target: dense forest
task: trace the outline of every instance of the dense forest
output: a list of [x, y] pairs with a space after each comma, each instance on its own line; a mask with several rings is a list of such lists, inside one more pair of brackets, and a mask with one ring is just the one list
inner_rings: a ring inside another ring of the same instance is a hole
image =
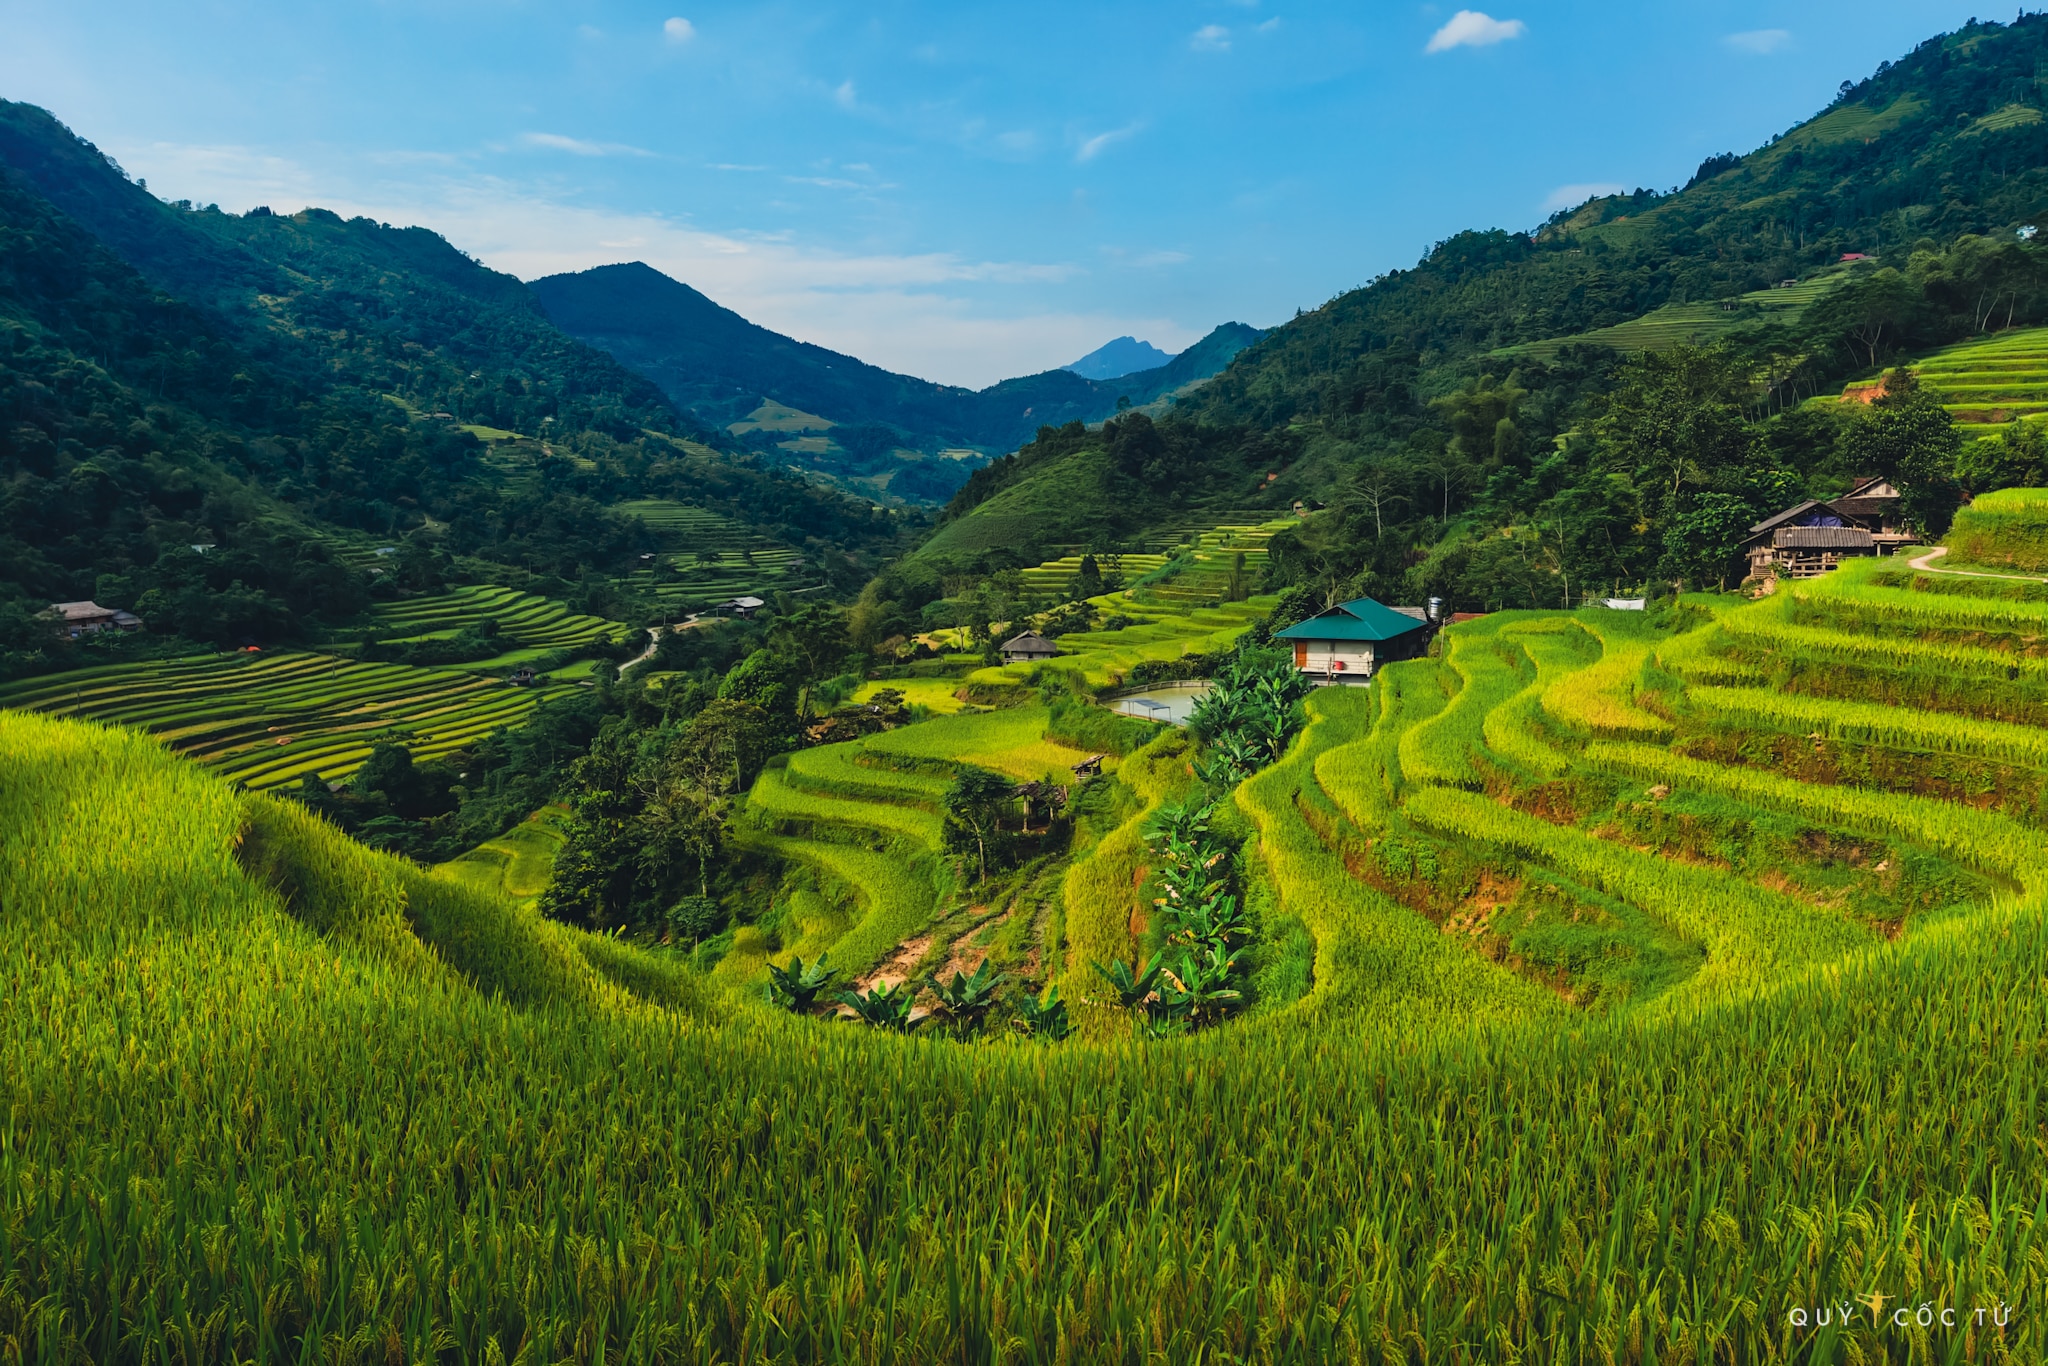
[[[0, 465], [6, 503], [0, 534], [0, 644], [13, 671], [55, 665], [66, 656], [33, 615], [54, 600], [95, 598], [111, 608], [151, 608], [152, 636], [215, 644], [300, 639], [360, 613], [371, 593], [435, 587], [451, 575], [539, 589], [590, 610], [635, 614], [617, 599], [617, 577], [647, 548], [644, 527], [607, 509], [621, 500], [665, 496], [705, 507], [805, 552], [817, 583], [851, 589], [914, 531], [915, 522], [810, 484], [686, 420], [652, 384], [551, 326], [520, 282], [481, 267], [435, 235], [311, 210], [289, 217], [162, 202], [38, 108], [7, 103], [0, 110]], [[404, 543], [393, 574], [373, 576], [343, 552], [352, 535]]]

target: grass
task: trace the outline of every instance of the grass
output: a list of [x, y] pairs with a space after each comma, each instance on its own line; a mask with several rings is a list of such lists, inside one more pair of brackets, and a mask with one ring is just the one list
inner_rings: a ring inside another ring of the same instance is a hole
[[420, 761], [458, 751], [493, 731], [520, 724], [548, 699], [566, 693], [570, 683], [518, 688], [465, 671], [426, 669], [394, 664], [365, 664], [303, 652], [193, 656], [80, 670], [0, 685], [0, 706], [127, 724], [157, 736], [170, 746], [250, 788], [264, 789], [298, 781], [306, 773], [331, 782], [353, 773], [380, 742], [404, 744]]
[[[25, 1361], [1250, 1361], [2038, 1361], [2048, 1358], [2040, 1122], [2048, 1089], [2048, 862], [2038, 830], [1962, 802], [1821, 782], [1675, 752], [1703, 724], [1771, 737], [1810, 699], [1771, 685], [1694, 682], [1712, 659], [1820, 669], [1843, 691], [1880, 677], [1970, 689], [1942, 716], [1867, 691], [1834, 715], [1868, 744], [2025, 749], [1970, 702], [2030, 686], [2032, 658], [1926, 638], [1925, 591], [1866, 593], [1833, 625], [1792, 621], [1790, 594], [1723, 608], [1682, 636], [1666, 614], [1513, 616], [1452, 627], [1445, 660], [1391, 665], [1366, 689], [1321, 689], [1292, 751], [1231, 794], [1268, 908], [1314, 938], [1306, 995], [1193, 1038], [1142, 1044], [1095, 994], [1088, 962], [1130, 954], [1144, 913], [1146, 815], [1192, 787], [1186, 736], [1168, 730], [1121, 763], [1115, 817], [1060, 873], [1061, 981], [1082, 1035], [1056, 1047], [1008, 1037], [963, 1044], [790, 1018], [720, 985], [791, 951], [871, 968], [935, 918], [955, 891], [919, 837], [935, 787], [966, 755], [1013, 773], [1045, 771], [1042, 708], [963, 714], [796, 756], [757, 786], [746, 841], [812, 870], [779, 948], [749, 925], [708, 982], [667, 956], [544, 923], [481, 875], [430, 874], [355, 846], [292, 804], [240, 791], [132, 729], [0, 710], [0, 1351]], [[1587, 1012], [1525, 965], [1493, 961], [1359, 874], [1360, 861], [1424, 841], [1442, 866], [1430, 895], [1508, 876], [1585, 916], [1633, 917], [1704, 960], [1644, 1002]], [[1768, 814], [1796, 851], [1868, 836], [1899, 856], [1938, 855], [1990, 875], [1999, 893], [1878, 931], [1847, 901], [1658, 844], [1605, 814], [1656, 802], [1673, 826], [1717, 809]], [[1420, 730], [1506, 760], [1482, 795], [1403, 766]], [[179, 660], [154, 682], [113, 669], [71, 680], [72, 705], [187, 679]], [[1955, 1307], [1955, 1334], [1892, 1329], [1862, 1305]], [[225, 662], [285, 690], [327, 669], [268, 658]], [[1818, 1333], [1786, 1326], [1790, 1308], [1849, 1303], [1858, 1317]]]
[[565, 811], [551, 806], [533, 814], [519, 825], [448, 862], [433, 866], [433, 875], [464, 886], [499, 895], [524, 905], [533, 905], [551, 881], [555, 858], [566, 839], [561, 824]]

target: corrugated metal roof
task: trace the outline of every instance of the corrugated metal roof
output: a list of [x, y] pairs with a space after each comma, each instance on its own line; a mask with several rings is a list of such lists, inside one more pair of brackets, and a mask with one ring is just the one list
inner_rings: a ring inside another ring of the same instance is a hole
[[1875, 543], [1872, 533], [1863, 529], [1843, 527], [1784, 527], [1774, 532], [1773, 546], [1782, 549], [1852, 549], [1873, 550]]
[[1275, 637], [1293, 640], [1383, 641], [1426, 628], [1426, 623], [1369, 598], [1362, 598], [1341, 604], [1307, 620], [1274, 633]]

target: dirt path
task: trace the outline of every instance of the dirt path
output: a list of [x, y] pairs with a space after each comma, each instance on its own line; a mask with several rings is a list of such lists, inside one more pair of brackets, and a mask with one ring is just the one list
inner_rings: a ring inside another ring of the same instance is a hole
[[[621, 676], [628, 670], [651, 659], [657, 651], [663, 627], [645, 628], [651, 642], [640, 655], [622, 663], [618, 668]], [[668, 629], [680, 631], [698, 626], [700, 623], [698, 615], [693, 614], [683, 621]]]
[[1917, 571], [1936, 574], [2018, 581], [2048, 583], [2048, 578], [2041, 577], [1987, 572], [1940, 569], [1932, 567], [1932, 561], [1947, 555], [1949, 549], [1943, 545], [1908, 561], [1909, 567]]

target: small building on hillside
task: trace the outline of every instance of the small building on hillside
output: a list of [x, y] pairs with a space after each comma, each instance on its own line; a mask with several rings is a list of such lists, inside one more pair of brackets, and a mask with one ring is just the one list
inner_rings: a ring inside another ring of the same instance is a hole
[[1004, 642], [999, 648], [1005, 663], [1035, 662], [1056, 656], [1059, 650], [1053, 641], [1035, 632], [1027, 631]]
[[1844, 558], [1890, 554], [1902, 546], [1918, 544], [1920, 540], [1902, 521], [1898, 488], [1883, 478], [1868, 478], [1858, 481], [1846, 495], [1830, 501], [1808, 500], [1753, 525], [1745, 549], [1751, 577], [1813, 577], [1834, 569]]
[[1293, 626], [1274, 632], [1274, 639], [1287, 641], [1293, 646], [1296, 670], [1320, 683], [1364, 683], [1384, 664], [1424, 654], [1438, 624], [1429, 620], [1424, 609], [1394, 609], [1367, 597], [1340, 604]]
[[124, 610], [106, 608], [88, 600], [84, 601], [55, 603], [43, 614], [52, 621], [60, 635], [73, 639], [107, 630], [128, 631], [141, 630], [144, 625], [142, 619]]
[[753, 596], [740, 596], [715, 604], [706, 610], [715, 614], [744, 618], [750, 617], [766, 604], [764, 600]]

